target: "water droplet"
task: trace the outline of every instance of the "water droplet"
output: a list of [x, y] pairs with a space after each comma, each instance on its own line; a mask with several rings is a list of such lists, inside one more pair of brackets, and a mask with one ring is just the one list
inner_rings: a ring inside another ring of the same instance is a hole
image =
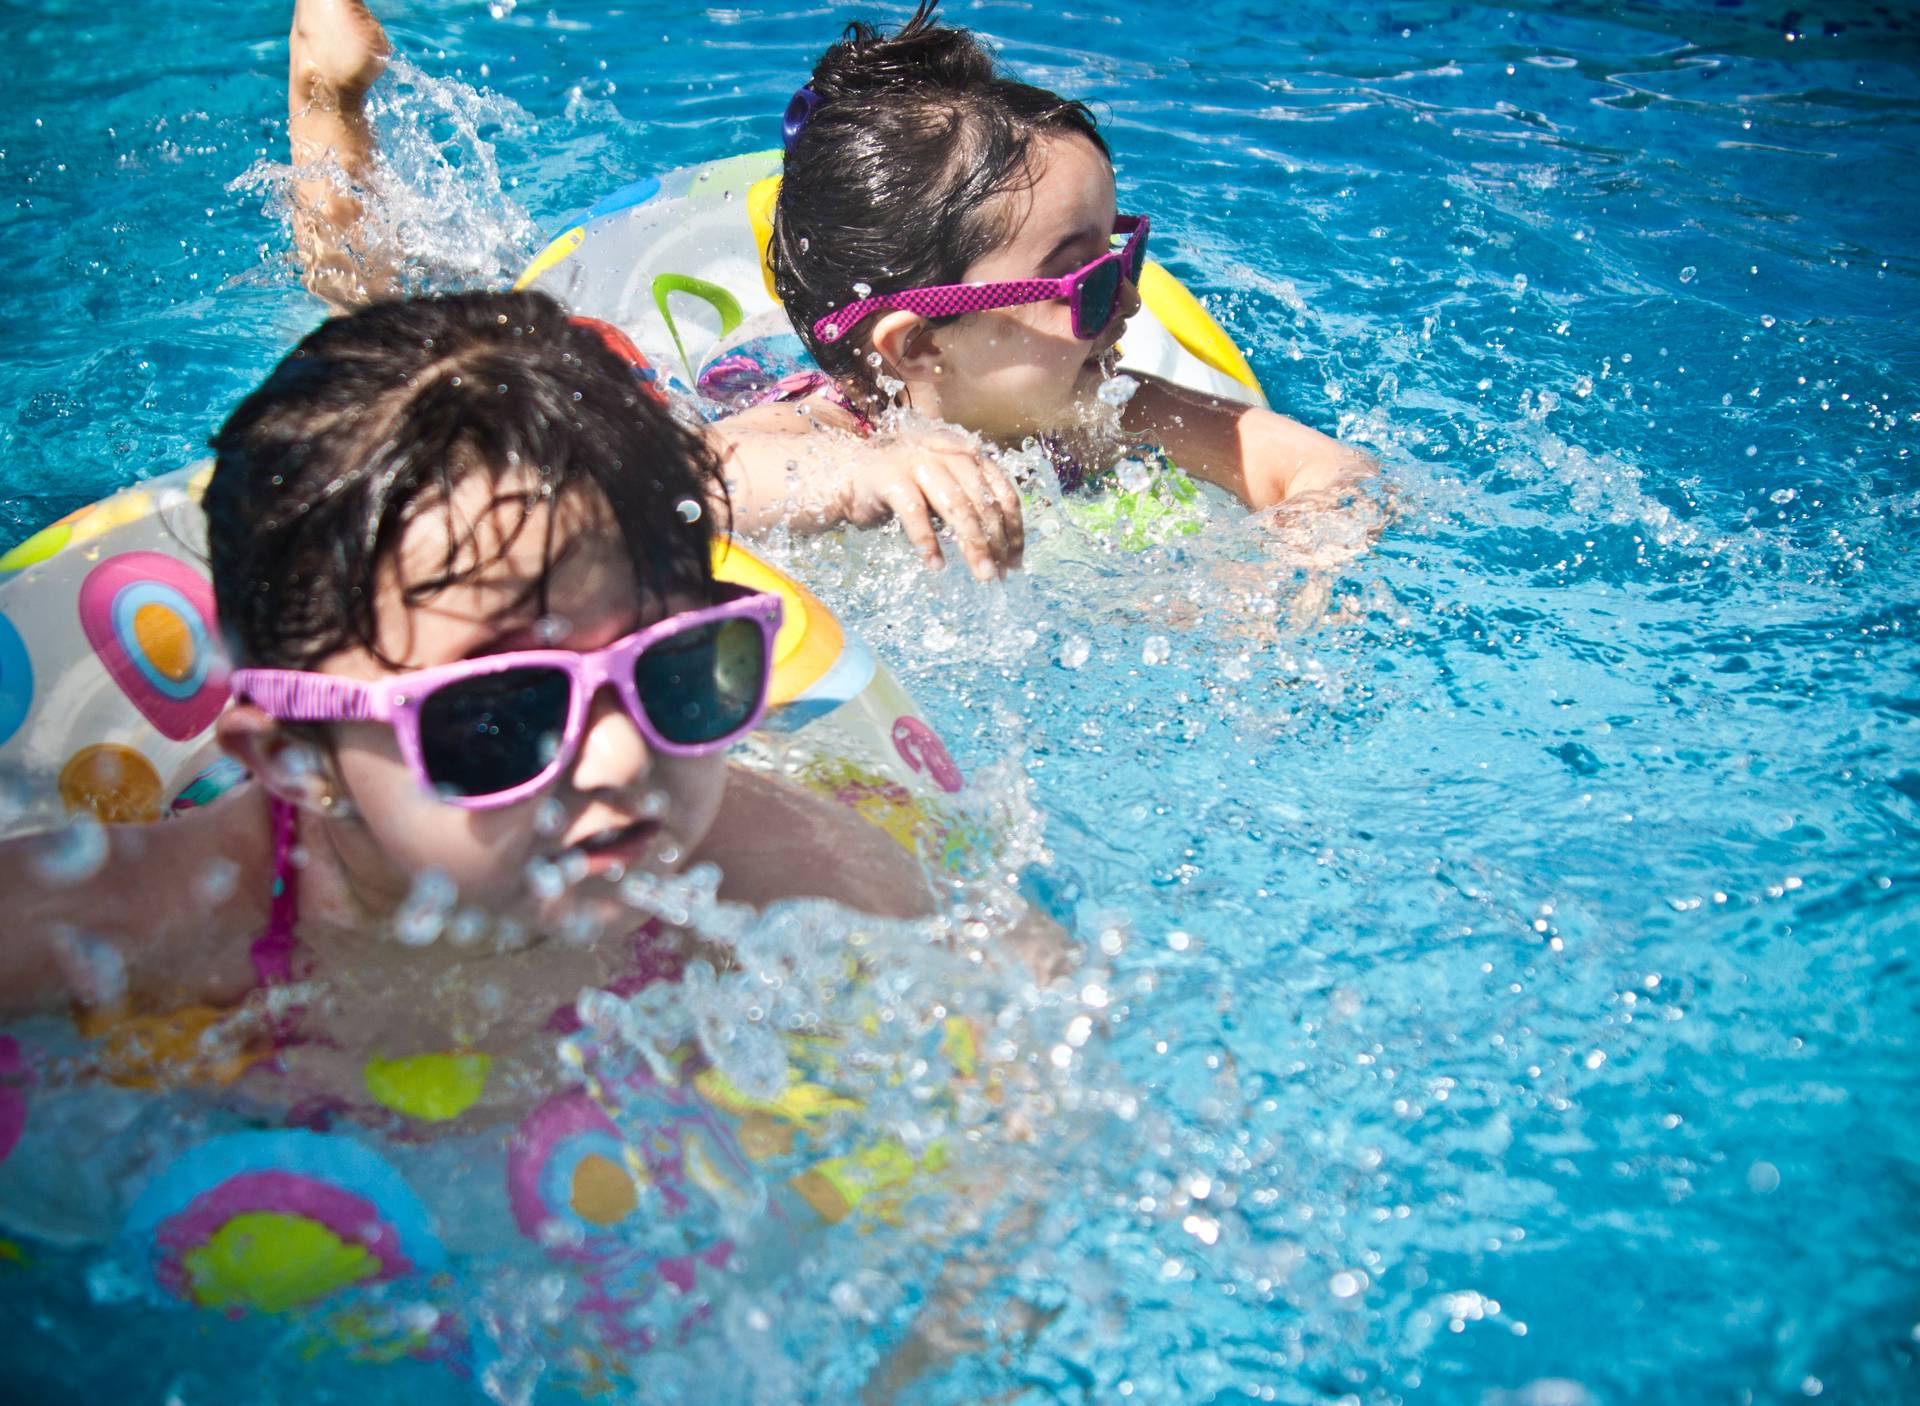
[[220, 856], [206, 862], [201, 868], [195, 883], [196, 894], [204, 905], [212, 907], [224, 902], [235, 892], [241, 867], [233, 861]]
[[565, 617], [552, 614], [542, 616], [535, 622], [532, 633], [537, 643], [544, 646], [553, 646], [561, 643], [571, 634], [571, 622]]
[[1689, 265], [1682, 268], [1679, 274], [1679, 278], [1682, 283], [1689, 283], [1693, 281], [1697, 274], [1697, 267]]
[[394, 931], [400, 941], [408, 947], [423, 947], [435, 941], [445, 928], [458, 899], [457, 885], [445, 871], [432, 867], [416, 876], [404, 901], [395, 916]]
[[92, 878], [106, 863], [110, 848], [104, 825], [91, 813], [81, 812], [72, 817], [62, 829], [53, 833], [35, 859], [36, 868], [48, 882], [62, 886], [78, 884]]
[[1363, 1272], [1355, 1270], [1342, 1270], [1334, 1274], [1329, 1281], [1329, 1288], [1334, 1297], [1341, 1299], [1351, 1298], [1359, 1294], [1366, 1286], [1367, 1277]]
[[688, 498], [680, 501], [676, 506], [676, 513], [683, 522], [690, 524], [699, 521], [703, 514], [703, 507], [696, 499]]
[[565, 878], [559, 866], [550, 860], [535, 857], [526, 864], [524, 874], [529, 888], [535, 896], [543, 900], [552, 900], [564, 893], [566, 886]]
[[549, 795], [541, 799], [535, 811], [533, 822], [535, 833], [545, 837], [557, 836], [566, 827], [569, 818], [566, 806], [556, 797]]
[[1079, 670], [1090, 658], [1091, 648], [1089, 640], [1082, 636], [1076, 635], [1068, 638], [1061, 645], [1058, 661], [1063, 668], [1070, 670]]
[[1170, 656], [1171, 650], [1170, 642], [1165, 636], [1155, 635], [1147, 638], [1142, 647], [1141, 657], [1143, 665], [1154, 666], [1164, 664]]
[[1102, 404], [1117, 408], [1125, 405], [1132, 399], [1139, 387], [1139, 383], [1135, 378], [1122, 374], [1117, 374], [1102, 382], [1096, 393], [1097, 397]]
[[1749, 1167], [1746, 1180], [1750, 1190], [1757, 1194], [1769, 1194], [1779, 1188], [1782, 1179], [1778, 1168], [1772, 1163], [1763, 1160], [1755, 1162]]
[[871, 296], [872, 290], [870, 285], [864, 282], [854, 282], [852, 286], [852, 291], [857, 298], [864, 299]]

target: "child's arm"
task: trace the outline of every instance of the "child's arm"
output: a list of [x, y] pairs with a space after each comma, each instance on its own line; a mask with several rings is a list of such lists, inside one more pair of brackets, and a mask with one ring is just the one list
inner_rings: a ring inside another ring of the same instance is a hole
[[288, 114], [291, 161], [297, 172], [293, 190], [295, 243], [305, 286], [339, 312], [394, 295], [398, 285], [391, 261], [370, 241], [363, 206], [351, 187], [364, 184], [377, 154], [364, 106], [364, 94], [385, 68], [390, 45], [382, 28], [360, 0], [296, 0], [289, 42]]
[[1025, 541], [1019, 495], [1002, 470], [963, 437], [945, 432], [857, 439], [851, 416], [819, 397], [805, 402], [805, 415], [793, 404], [755, 406], [711, 425], [710, 435], [721, 456], [735, 531], [751, 536], [780, 524], [803, 536], [844, 524], [869, 528], [896, 517], [931, 570], [945, 564], [934, 521], [936, 515], [948, 526], [975, 577], [986, 581], [1020, 565]]
[[[721, 897], [760, 908], [789, 897], [822, 897], [879, 917], [910, 918], [933, 914], [940, 904], [920, 867], [893, 839], [839, 802], [813, 794], [770, 775], [738, 767], [730, 769], [721, 811], [698, 857], [722, 867]], [[1053, 920], [1030, 908], [1007, 929], [1001, 941], [1045, 985], [1071, 968], [1071, 940]]]
[[246, 943], [226, 940], [257, 927], [265, 910], [263, 866], [271, 867], [260, 804], [251, 789], [179, 818], [149, 825], [111, 826], [76, 836], [64, 831], [0, 840], [0, 892], [7, 896], [8, 915], [0, 941], [0, 1019], [79, 1005], [94, 1007], [177, 1005], [247, 988]]
[[936, 898], [917, 865], [890, 838], [839, 803], [815, 795], [770, 775], [737, 766], [730, 768], [719, 815], [696, 857], [719, 865], [723, 875], [720, 897], [760, 908], [786, 898], [823, 897], [881, 918], [922, 917], [936, 910]]
[[1171, 459], [1192, 476], [1227, 489], [1256, 511], [1293, 497], [1357, 480], [1377, 471], [1372, 458], [1287, 417], [1182, 387], [1148, 374], [1130, 373], [1140, 384], [1123, 412], [1123, 429], [1159, 442]]

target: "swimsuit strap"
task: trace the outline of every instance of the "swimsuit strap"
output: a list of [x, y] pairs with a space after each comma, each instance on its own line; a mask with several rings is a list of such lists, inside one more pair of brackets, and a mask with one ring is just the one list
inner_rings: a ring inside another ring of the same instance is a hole
[[251, 946], [251, 956], [258, 980], [263, 988], [286, 984], [293, 980], [292, 955], [296, 945], [294, 930], [298, 912], [297, 872], [291, 860], [297, 827], [297, 810], [275, 796], [270, 801], [270, 815], [274, 844], [274, 876], [268, 925]]
[[856, 422], [862, 435], [871, 435], [877, 429], [872, 420], [849, 399], [834, 379], [818, 371], [800, 371], [780, 378], [764, 393], [753, 401], [753, 405], [793, 402], [818, 393], [831, 403], [847, 412]]
[[1051, 435], [1040, 436], [1039, 442], [1054, 469], [1059, 480], [1061, 492], [1069, 495], [1077, 493], [1087, 486], [1089, 476], [1078, 460], [1060, 439]]

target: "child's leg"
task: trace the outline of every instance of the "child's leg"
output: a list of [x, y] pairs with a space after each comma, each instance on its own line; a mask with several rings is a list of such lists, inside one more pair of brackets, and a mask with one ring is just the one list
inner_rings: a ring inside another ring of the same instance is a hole
[[394, 294], [395, 273], [388, 259], [370, 251], [362, 203], [347, 187], [363, 183], [375, 159], [373, 136], [364, 108], [365, 92], [385, 68], [390, 46], [384, 31], [361, 0], [296, 0], [290, 36], [288, 103], [291, 160], [296, 170], [314, 173], [296, 178], [294, 189], [294, 234], [306, 287], [339, 311]]

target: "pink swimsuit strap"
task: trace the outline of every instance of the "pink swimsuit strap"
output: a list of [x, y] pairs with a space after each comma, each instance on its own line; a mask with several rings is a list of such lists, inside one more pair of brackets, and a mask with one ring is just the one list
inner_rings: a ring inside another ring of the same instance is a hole
[[297, 825], [297, 810], [276, 797], [270, 799], [270, 817], [274, 846], [274, 875], [268, 925], [251, 946], [251, 956], [258, 981], [263, 988], [283, 985], [293, 981], [292, 958], [296, 943], [294, 931], [298, 914], [297, 871], [292, 861]]
[[755, 405], [787, 403], [804, 399], [817, 393], [852, 416], [863, 436], [870, 435], [877, 429], [872, 420], [851, 401], [832, 378], [819, 371], [799, 371], [781, 378], [751, 403]]

